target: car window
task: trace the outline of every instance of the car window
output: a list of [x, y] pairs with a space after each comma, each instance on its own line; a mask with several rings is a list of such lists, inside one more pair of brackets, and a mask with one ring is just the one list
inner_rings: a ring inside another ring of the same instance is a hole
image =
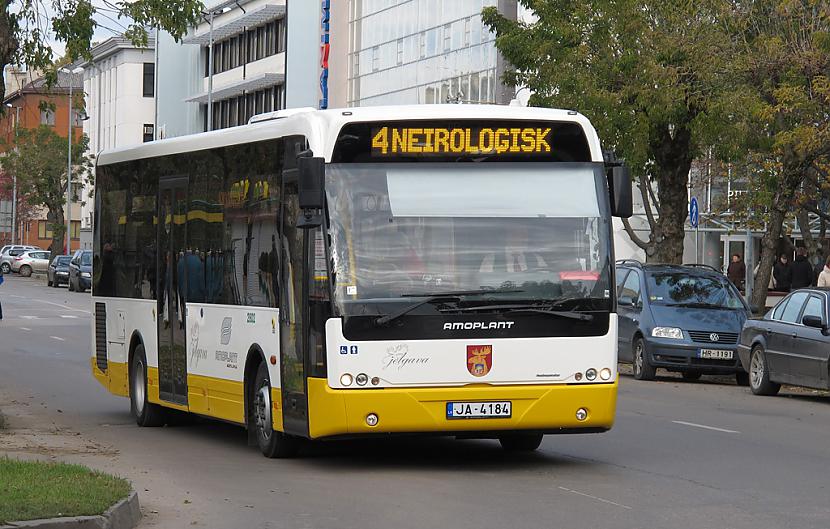
[[792, 323], [800, 323], [798, 317], [802, 307], [808, 296], [808, 292], [796, 292], [790, 296], [789, 301], [782, 314], [780, 319], [785, 322]]
[[92, 256], [91, 252], [84, 252], [80, 257], [80, 261], [82, 265], [91, 265], [92, 260]]
[[772, 319], [776, 320], [780, 320], [784, 310], [788, 303], [790, 298], [788, 297], [778, 303], [774, 310], [772, 314]]
[[21, 249], [13, 249], [8, 252], [8, 255], [13, 256], [19, 256], [24, 251]]
[[635, 272], [628, 273], [628, 275], [620, 291], [619, 298], [628, 297], [637, 302], [640, 296], [640, 283], [639, 274]]
[[625, 269], [617, 269], [616, 274], [616, 290], [619, 296], [621, 289], [623, 283], [629, 270]]
[[650, 302], [661, 305], [702, 305], [720, 308], [743, 309], [745, 305], [737, 292], [725, 278], [720, 276], [703, 275], [672, 271], [670, 272], [652, 272], [647, 275], [647, 289]]
[[810, 296], [810, 297], [804, 307], [802, 318], [802, 320], [804, 316], [816, 316], [820, 318], [824, 321], [824, 316], [823, 303], [821, 299], [817, 296]]
[[56, 260], [58, 265], [66, 265], [70, 262], [71, 258], [72, 257], [66, 256], [60, 256], [56, 258]]

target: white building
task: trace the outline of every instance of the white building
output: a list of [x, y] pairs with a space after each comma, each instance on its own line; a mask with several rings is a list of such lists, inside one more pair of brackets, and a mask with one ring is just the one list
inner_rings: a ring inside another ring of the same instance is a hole
[[[90, 153], [97, 155], [100, 151], [154, 140], [155, 106], [155, 62], [154, 41], [151, 37], [146, 48], [137, 48], [125, 37], [115, 36], [91, 48], [92, 59], [75, 65], [84, 68], [83, 77], [87, 118], [83, 123], [84, 133], [88, 136]], [[85, 238], [92, 226], [92, 202], [89, 198], [91, 189], [84, 189], [82, 213], [81, 236], [82, 248], [88, 242]]]

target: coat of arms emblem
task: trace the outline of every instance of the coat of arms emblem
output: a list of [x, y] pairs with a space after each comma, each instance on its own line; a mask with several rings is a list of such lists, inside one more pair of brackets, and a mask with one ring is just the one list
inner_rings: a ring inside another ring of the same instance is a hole
[[473, 376], [480, 377], [487, 375], [492, 367], [492, 345], [467, 345], [467, 369]]

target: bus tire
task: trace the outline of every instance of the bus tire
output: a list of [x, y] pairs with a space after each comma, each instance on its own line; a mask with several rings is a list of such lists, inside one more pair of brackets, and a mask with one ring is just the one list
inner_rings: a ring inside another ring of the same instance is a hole
[[138, 425], [144, 427], [162, 426], [165, 421], [165, 416], [164, 409], [160, 406], [148, 401], [146, 357], [143, 344], [138, 344], [135, 349], [131, 363], [129, 380], [130, 384], [130, 391], [131, 411], [135, 418]]
[[503, 449], [509, 452], [529, 452], [534, 451], [539, 448], [543, 438], [543, 434], [511, 434], [499, 437], [499, 441]]
[[251, 402], [251, 411], [249, 415], [249, 428], [253, 428], [258, 445], [263, 455], [269, 458], [289, 458], [296, 455], [299, 447], [297, 439], [273, 429], [271, 393], [270, 379], [266, 362], [261, 362], [258, 368], [253, 387]]

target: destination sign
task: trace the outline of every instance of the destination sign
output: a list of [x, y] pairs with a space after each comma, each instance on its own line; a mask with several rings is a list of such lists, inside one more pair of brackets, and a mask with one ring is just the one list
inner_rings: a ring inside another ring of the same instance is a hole
[[571, 121], [480, 119], [433, 119], [429, 120], [392, 120], [348, 123], [340, 130], [332, 157], [332, 163], [402, 163], [418, 161], [441, 162], [590, 162], [592, 158], [585, 132], [580, 123]]
[[487, 127], [475, 128], [471, 127], [457, 128], [429, 127], [387, 127], [372, 130], [372, 155], [427, 154], [490, 154], [519, 153], [538, 154], [551, 152], [551, 127], [529, 127], [493, 128]]

